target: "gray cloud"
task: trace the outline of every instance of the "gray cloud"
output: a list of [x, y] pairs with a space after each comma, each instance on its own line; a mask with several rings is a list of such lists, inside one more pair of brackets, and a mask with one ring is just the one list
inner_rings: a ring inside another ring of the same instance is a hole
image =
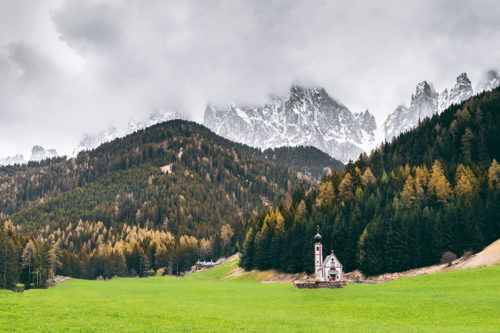
[[[84, 1], [44, 0], [36, 1], [20, 0], [9, 4], [0, 3], [0, 156], [28, 150], [35, 143], [70, 152], [83, 133], [98, 130], [110, 124], [123, 125], [131, 118], [145, 117], [153, 109], [164, 106], [174, 108], [195, 120], [201, 121], [206, 102], [225, 104], [232, 102], [251, 104], [266, 102], [269, 93], [284, 94], [292, 82], [324, 86], [330, 94], [356, 112], [369, 108], [376, 116], [379, 122], [401, 102], [405, 102], [420, 80], [429, 80], [440, 90], [451, 85], [460, 72], [467, 71], [474, 84], [485, 71], [500, 65], [500, 26], [498, 1], [327, 1], [317, 0], [295, 1], [230, 1], [90, 0]], [[29, 5], [32, 11], [23, 10]]]

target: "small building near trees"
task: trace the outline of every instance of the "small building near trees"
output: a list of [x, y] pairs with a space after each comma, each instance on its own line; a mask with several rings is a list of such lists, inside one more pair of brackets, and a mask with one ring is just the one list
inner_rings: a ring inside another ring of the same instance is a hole
[[342, 265], [332, 250], [330, 255], [323, 259], [322, 246], [322, 237], [319, 233], [319, 227], [318, 231], [314, 238], [315, 238], [314, 252], [315, 256], [315, 260], [314, 264], [315, 270], [315, 277], [316, 281], [339, 281], [343, 280]]

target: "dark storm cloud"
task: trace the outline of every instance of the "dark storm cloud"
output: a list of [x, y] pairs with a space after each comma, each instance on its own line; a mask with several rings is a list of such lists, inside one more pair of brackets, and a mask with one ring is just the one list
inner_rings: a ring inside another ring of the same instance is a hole
[[70, 151], [84, 132], [99, 130], [110, 124], [122, 126], [132, 117], [139, 119], [158, 107], [172, 107], [196, 120], [202, 120], [205, 103], [227, 104], [231, 102], [250, 104], [266, 102], [269, 93], [284, 94], [292, 82], [324, 86], [330, 94], [356, 112], [369, 108], [376, 116], [379, 122], [401, 102], [406, 102], [420, 80], [429, 80], [440, 90], [453, 84], [456, 76], [464, 70], [475, 84], [485, 71], [500, 65], [500, 19], [500, 2], [496, 1], [305, 1], [183, 1], [99, 0], [77, 1], [52, 0], [36, 1], [20, 0], [0, 7], [0, 156], [27, 149], [35, 143]]

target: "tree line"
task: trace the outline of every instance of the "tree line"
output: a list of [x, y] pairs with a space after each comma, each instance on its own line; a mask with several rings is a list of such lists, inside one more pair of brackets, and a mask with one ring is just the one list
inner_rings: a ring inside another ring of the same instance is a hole
[[223, 225], [217, 234], [210, 238], [197, 239], [193, 236], [184, 235], [176, 237], [167, 231], [150, 229], [124, 224], [114, 227], [107, 227], [102, 223], [83, 222], [81, 220], [77, 223], [71, 223], [64, 228], [53, 229], [48, 225], [35, 234], [26, 235], [20, 228], [7, 221], [0, 221], [0, 288], [13, 289], [19, 282], [26, 288], [44, 288], [53, 284], [54, 276], [59, 275], [89, 279], [134, 276], [147, 276], [155, 274], [161, 269], [163, 273], [177, 275], [189, 269], [199, 260], [205, 260], [229, 255], [236, 251], [234, 232], [229, 224]]

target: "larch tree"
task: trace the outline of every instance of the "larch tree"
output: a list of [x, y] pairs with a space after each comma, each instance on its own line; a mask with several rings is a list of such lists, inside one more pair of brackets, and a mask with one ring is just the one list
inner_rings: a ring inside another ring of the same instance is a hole
[[335, 193], [333, 185], [331, 181], [326, 181], [321, 184], [321, 185], [319, 189], [319, 193], [316, 200], [316, 204], [321, 206], [329, 203], [334, 199]]
[[369, 167], [367, 167], [361, 178], [361, 181], [364, 186], [367, 186], [376, 182], [376, 179], [371, 170]]
[[344, 199], [353, 194], [354, 188], [352, 177], [350, 173], [346, 173], [339, 185], [339, 196], [343, 199]]
[[429, 186], [429, 191], [437, 197], [438, 201], [442, 203], [446, 203], [450, 199], [452, 191], [450, 183], [447, 180], [440, 162], [436, 160], [433, 165], [432, 169], [432, 173], [430, 178], [428, 188]]
[[405, 184], [401, 193], [401, 199], [405, 207], [408, 208], [414, 206], [416, 199], [415, 181], [411, 175], [408, 175]]

